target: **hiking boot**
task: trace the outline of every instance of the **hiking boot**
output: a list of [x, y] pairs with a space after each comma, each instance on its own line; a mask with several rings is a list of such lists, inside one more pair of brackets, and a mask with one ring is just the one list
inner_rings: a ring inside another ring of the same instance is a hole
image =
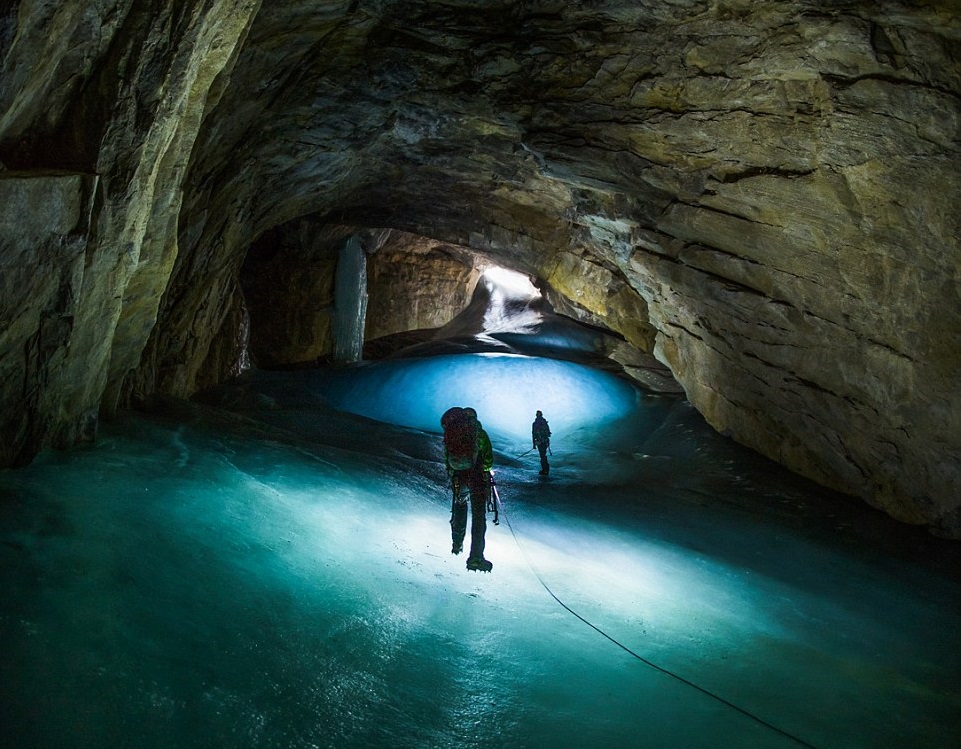
[[491, 572], [492, 568], [492, 563], [484, 558], [474, 557], [470, 557], [467, 561], [467, 569], [473, 571], [478, 571]]
[[463, 542], [455, 542], [452, 546], [451, 552], [454, 556], [460, 554], [463, 550]]

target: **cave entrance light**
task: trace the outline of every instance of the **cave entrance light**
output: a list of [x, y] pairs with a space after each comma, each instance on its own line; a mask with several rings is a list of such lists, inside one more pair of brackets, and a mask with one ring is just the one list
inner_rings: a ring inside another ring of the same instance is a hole
[[527, 275], [501, 267], [493, 266], [483, 270], [482, 279], [489, 294], [489, 303], [483, 321], [484, 332], [488, 334], [511, 332], [530, 332], [541, 320], [541, 314], [531, 307], [533, 301], [541, 299], [541, 293], [534, 286]]

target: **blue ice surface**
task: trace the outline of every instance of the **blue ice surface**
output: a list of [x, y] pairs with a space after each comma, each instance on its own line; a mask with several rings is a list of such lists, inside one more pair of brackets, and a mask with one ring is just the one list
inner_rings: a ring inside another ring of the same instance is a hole
[[[0, 746], [93, 748], [294, 747], [481, 747], [850, 748], [957, 747], [961, 729], [961, 587], [958, 548], [809, 484], [714, 434], [684, 400], [641, 394], [598, 372], [515, 357], [440, 358], [314, 372], [254, 373], [198, 402], [168, 405], [161, 414], [125, 414], [91, 447], [45, 454], [28, 468], [0, 473]], [[493, 436], [502, 513], [486, 533], [493, 574], [472, 573], [450, 551], [448, 494], [436, 419], [447, 404], [474, 405]], [[555, 430], [551, 477], [539, 478], [536, 453], [525, 455], [534, 408], [542, 408]]]
[[444, 355], [417, 359], [380, 361], [333, 371], [317, 383], [317, 393], [332, 406], [378, 420], [425, 431], [440, 432], [440, 417], [450, 406], [474, 407], [485, 429], [492, 437], [523, 444], [531, 442], [531, 427], [536, 410], [542, 410], [549, 420], [553, 434], [568, 437], [583, 432], [591, 439], [608, 425], [633, 412], [639, 393], [632, 385], [610, 373], [567, 361], [505, 353], [481, 353], [466, 355]]

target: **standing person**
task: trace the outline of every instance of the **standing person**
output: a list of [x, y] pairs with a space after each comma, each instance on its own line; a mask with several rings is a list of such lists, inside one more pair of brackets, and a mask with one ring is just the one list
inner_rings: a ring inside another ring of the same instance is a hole
[[548, 475], [550, 467], [547, 458], [547, 452], [550, 446], [550, 440], [551, 432], [547, 420], [543, 417], [542, 412], [538, 410], [534, 421], [532, 425], [532, 439], [533, 447], [537, 448], [540, 456], [541, 468], [539, 475]]
[[486, 527], [486, 513], [491, 491], [491, 472], [493, 464], [492, 446], [488, 436], [481, 426], [474, 409], [454, 407], [445, 412], [440, 421], [444, 432], [445, 465], [453, 486], [453, 495], [451, 521], [452, 539], [452, 554], [458, 554], [462, 551], [466, 532], [467, 508], [469, 502], [471, 515], [471, 546], [466, 566], [468, 570], [490, 572], [493, 564], [484, 558]]

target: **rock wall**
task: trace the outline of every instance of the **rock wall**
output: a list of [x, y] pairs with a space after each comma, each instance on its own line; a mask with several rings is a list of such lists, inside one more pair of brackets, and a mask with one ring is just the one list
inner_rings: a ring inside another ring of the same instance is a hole
[[368, 257], [368, 301], [366, 339], [370, 340], [401, 332], [438, 328], [449, 322], [468, 305], [480, 272], [476, 266], [478, 259], [462, 249], [429, 239], [400, 232], [391, 232], [385, 243]]
[[[0, 172], [0, 285], [0, 402], [8, 405], [0, 410], [0, 465], [19, 465], [29, 461], [40, 443], [64, 445], [94, 437], [97, 412], [87, 404], [64, 403], [64, 395], [72, 390], [72, 383], [63, 379], [70, 375], [68, 349], [80, 304], [89, 234], [98, 182], [94, 175], [74, 174]], [[83, 410], [69, 414], [71, 418], [48, 426], [47, 420], [61, 410], [79, 407]]]
[[265, 233], [251, 246], [240, 274], [242, 290], [250, 316], [249, 348], [252, 364], [264, 368], [314, 362], [330, 355], [332, 348], [331, 318], [334, 302], [334, 278], [338, 248], [346, 238], [348, 232], [341, 230], [327, 230], [309, 222], [296, 221]]
[[325, 225], [303, 218], [266, 232], [251, 245], [240, 273], [241, 288], [250, 320], [249, 353], [252, 364], [265, 368], [305, 365], [329, 360], [332, 350], [332, 317], [335, 304], [334, 277], [340, 247], [349, 236], [360, 233], [367, 256], [367, 308], [365, 337], [366, 341], [404, 332], [438, 328], [452, 320], [468, 303], [480, 273], [476, 256], [465, 249], [398, 231], [370, 232], [351, 227]]
[[[901, 519], [961, 538], [961, 255], [957, 206], [961, 201], [961, 24], [955, 2], [693, 0], [585, 3], [278, 0], [267, 5], [237, 0], [100, 2], [20, 3], [1, 20], [0, 155], [5, 181], [55, 174], [91, 176], [42, 187], [82, 207], [37, 214], [51, 275], [30, 294], [4, 289], [3, 401], [18, 439], [3, 461], [88, 431], [90, 414], [153, 392], [188, 395], [226, 375], [238, 360], [245, 305], [239, 279], [247, 249], [264, 233], [304, 216], [330, 225], [393, 229], [472, 249], [497, 263], [542, 278], [556, 306], [585, 321], [604, 324], [669, 365], [696, 407], [721, 431], [808, 476], [862, 498]], [[31, 241], [3, 206], [4, 249], [21, 280]], [[43, 328], [51, 349], [39, 358], [17, 349]], [[74, 249], [57, 256], [52, 247], [61, 240]]]
[[[3, 409], [16, 423], [5, 455], [26, 459], [43, 446], [64, 444], [95, 433], [98, 411], [113, 409], [123, 377], [139, 363], [177, 253], [176, 230], [183, 178], [203, 113], [216, 95], [211, 82], [229, 63], [259, 3], [229, 0], [202, 3], [105, 1], [93, 3], [20, 2], [2, 16], [0, 77], [0, 160], [11, 199], [0, 202], [4, 257], [15, 270], [3, 274], [13, 293], [4, 297], [2, 327], [19, 329], [0, 354], [21, 386], [3, 389]], [[23, 335], [44, 342], [43, 363], [15, 346]], [[39, 235], [63, 245], [56, 257], [33, 241]], [[65, 172], [81, 175], [73, 184], [45, 176]], [[39, 255], [50, 262], [32, 267], [29, 261]], [[80, 203], [79, 210], [66, 209], [66, 200]], [[82, 218], [63, 235], [76, 214]]]

